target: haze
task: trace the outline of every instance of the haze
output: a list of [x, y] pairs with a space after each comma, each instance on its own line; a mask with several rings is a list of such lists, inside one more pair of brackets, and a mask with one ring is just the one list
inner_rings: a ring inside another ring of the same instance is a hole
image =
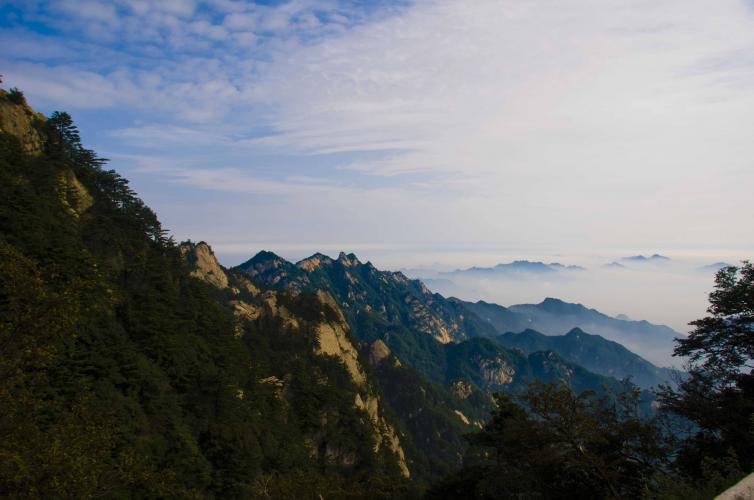
[[[207, 240], [229, 266], [263, 248], [302, 257], [315, 251], [351, 251], [391, 269], [420, 266], [452, 268], [528, 259], [583, 264], [591, 270], [570, 280], [453, 284], [469, 299], [483, 298], [503, 303], [538, 302], [547, 295], [680, 328], [703, 313], [712, 279], [695, 268], [721, 259], [734, 263], [753, 254], [754, 130], [754, 4], [744, 0], [569, 0], [556, 4], [542, 0], [370, 2], [299, 0], [290, 2], [98, 0], [9, 1], [0, 3], [3, 85], [20, 87], [37, 110], [66, 109], [77, 120], [85, 144], [110, 159], [178, 239]], [[656, 251], [673, 256], [672, 270], [605, 271], [599, 266], [622, 256]]]

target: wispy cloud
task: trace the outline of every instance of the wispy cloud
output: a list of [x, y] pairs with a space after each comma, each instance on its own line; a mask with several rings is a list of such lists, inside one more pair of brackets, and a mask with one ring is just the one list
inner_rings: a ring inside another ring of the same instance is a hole
[[[8, 1], [0, 41], [9, 43], [0, 58], [7, 84], [22, 86], [33, 103], [69, 109], [84, 116], [82, 126], [119, 168], [133, 168], [119, 153], [127, 151], [181, 165], [179, 170], [152, 172], [154, 182], [218, 193], [280, 195], [301, 223], [275, 219], [266, 230], [273, 236], [300, 231], [307, 241], [323, 229], [322, 214], [336, 214], [343, 232], [380, 241], [415, 239], [466, 241], [514, 241], [586, 248], [599, 245], [690, 246], [705, 244], [713, 233], [720, 243], [737, 248], [754, 246], [753, 235], [739, 231], [754, 210], [751, 123], [754, 106], [754, 11], [742, 0], [637, 0], [566, 0], [555, 7], [547, 0], [504, 0], [388, 2], [297, 0], [264, 5], [238, 0], [86, 0], [86, 5], [68, 0]], [[113, 124], [85, 120], [97, 110], [107, 110]], [[250, 199], [236, 200], [239, 213], [257, 208]]]

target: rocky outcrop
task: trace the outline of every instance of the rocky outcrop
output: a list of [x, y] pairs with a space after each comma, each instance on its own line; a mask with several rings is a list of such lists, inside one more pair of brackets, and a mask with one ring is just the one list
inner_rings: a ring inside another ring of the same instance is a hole
[[256, 306], [243, 301], [237, 300], [233, 300], [229, 302], [233, 308], [234, 316], [238, 319], [246, 319], [252, 321], [257, 319], [261, 314], [261, 309]]
[[218, 288], [224, 289], [228, 287], [229, 282], [228, 277], [220, 265], [208, 244], [204, 242], [195, 243], [187, 242], [180, 245], [180, 250], [192, 268], [191, 275], [200, 279]]
[[319, 346], [316, 353], [320, 354], [329, 355], [337, 357], [344, 365], [348, 371], [351, 379], [362, 389], [366, 381], [364, 373], [358, 361], [358, 353], [348, 338], [342, 325], [329, 323], [323, 323], [317, 326], [316, 332]]
[[46, 119], [41, 113], [34, 112], [25, 102], [13, 102], [8, 92], [0, 88], [0, 130], [10, 134], [18, 138], [26, 152], [33, 154], [37, 154], [41, 153], [44, 147], [44, 141], [43, 136], [40, 130]]
[[371, 366], [377, 366], [390, 356], [391, 352], [388, 347], [382, 340], [378, 339], [370, 345], [369, 354], [369, 362]]
[[[398, 464], [404, 476], [408, 478], [410, 474], [405, 459], [405, 454], [395, 429], [385, 420], [380, 411], [380, 401], [368, 384], [367, 378], [358, 358], [358, 352], [348, 336], [348, 326], [346, 320], [332, 296], [328, 293], [320, 290], [317, 295], [321, 302], [331, 307], [338, 316], [338, 321], [322, 323], [317, 326], [316, 332], [318, 341], [317, 354], [333, 356], [339, 359], [343, 363], [351, 378], [361, 391], [356, 395], [354, 405], [368, 414], [374, 430], [374, 448], [376, 453], [382, 446], [386, 446], [398, 457]], [[384, 349], [389, 356], [390, 350], [383, 343]]]
[[751, 473], [736, 484], [716, 497], [715, 500], [749, 500], [754, 498], [754, 473]]
[[58, 174], [58, 186], [57, 184], [59, 198], [65, 209], [68, 214], [76, 218], [80, 217], [84, 213], [94, 204], [94, 199], [83, 184], [79, 180], [71, 169], [67, 169]]
[[358, 259], [354, 254], [345, 254], [344, 252], [340, 252], [337, 261], [345, 267], [353, 267], [361, 265], [361, 263]]
[[471, 425], [471, 423], [469, 419], [460, 411], [458, 410], [454, 410], [454, 412], [464, 424]]
[[284, 306], [278, 303], [277, 293], [273, 291], [267, 291], [262, 294], [262, 298], [261, 315], [270, 318], [275, 318], [281, 320], [284, 327], [283, 328], [297, 330], [300, 326], [298, 319]]
[[331, 265], [334, 261], [329, 257], [321, 253], [317, 253], [313, 255], [296, 263], [296, 267], [307, 271], [311, 271], [323, 265]]
[[419, 280], [410, 280], [400, 272], [380, 271], [369, 262], [363, 263], [352, 253], [340, 252], [336, 259], [317, 253], [294, 264], [269, 251], [262, 251], [234, 269], [239, 272], [267, 285], [296, 293], [324, 288], [334, 294], [340, 308], [348, 313], [350, 320], [361, 314], [373, 314], [390, 323], [400, 323], [409, 328], [429, 335], [444, 344], [479, 336], [491, 336], [497, 333], [493, 327], [465, 313], [465, 308], [432, 292]]
[[475, 360], [481, 376], [487, 385], [496, 386], [506, 385], [512, 383], [515, 372], [514, 368], [509, 365], [503, 357], [496, 357], [492, 359], [479, 358]]
[[464, 380], [456, 380], [451, 385], [451, 390], [455, 396], [461, 399], [467, 399], [472, 394], [473, 390], [472, 385], [468, 381]]

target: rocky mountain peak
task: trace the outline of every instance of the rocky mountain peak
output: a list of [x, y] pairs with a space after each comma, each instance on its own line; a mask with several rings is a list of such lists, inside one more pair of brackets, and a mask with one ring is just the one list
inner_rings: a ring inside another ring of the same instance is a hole
[[222, 289], [227, 288], [229, 283], [227, 275], [218, 262], [212, 250], [208, 244], [204, 242], [194, 243], [189, 241], [181, 244], [179, 248], [182, 254], [187, 260], [192, 269], [190, 274], [218, 288]]
[[32, 110], [26, 102], [22, 95], [0, 89], [0, 131], [8, 133], [18, 138], [27, 153], [38, 154], [42, 152], [44, 145], [44, 139], [40, 129], [46, 120], [45, 116]]
[[334, 261], [329, 257], [319, 252], [296, 263], [296, 267], [307, 271], [311, 271], [320, 267], [323, 265], [331, 265]]
[[361, 263], [355, 254], [351, 253], [347, 254], [344, 252], [340, 252], [337, 261], [346, 267], [351, 267], [361, 265]]

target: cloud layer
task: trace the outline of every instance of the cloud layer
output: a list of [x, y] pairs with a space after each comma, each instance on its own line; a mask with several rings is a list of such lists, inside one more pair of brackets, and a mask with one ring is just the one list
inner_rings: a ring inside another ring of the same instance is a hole
[[754, 249], [754, 233], [743, 230], [754, 210], [754, 143], [750, 140], [754, 105], [754, 14], [750, 2], [739, 0], [567, 0], [554, 5], [544, 0], [417, 1], [400, 3], [303, 0], [257, 3], [235, 0], [77, 0], [15, 1], [2, 3], [1, 63], [7, 84], [19, 86], [42, 109], [67, 108], [76, 116], [86, 139], [126, 174], [179, 238], [201, 238], [221, 244], [241, 241], [294, 243], [340, 241], [352, 244], [517, 245], [575, 252], [609, 248], [719, 250], [723, 258], [747, 257], [732, 249]]

